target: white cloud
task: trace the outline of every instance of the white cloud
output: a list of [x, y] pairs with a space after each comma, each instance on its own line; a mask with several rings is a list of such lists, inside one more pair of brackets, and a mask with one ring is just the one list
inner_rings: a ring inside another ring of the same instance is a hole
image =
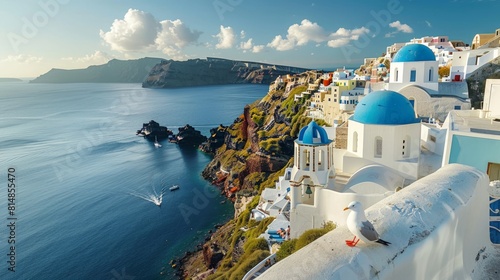
[[428, 27], [432, 27], [431, 23], [429, 21], [425, 20], [425, 24], [426, 23]]
[[255, 53], [259, 53], [264, 50], [265, 46], [263, 45], [254, 45], [252, 49], [252, 52]]
[[[413, 29], [408, 25], [407, 24], [403, 24], [399, 21], [396, 21], [389, 24], [389, 26], [393, 28], [396, 28], [396, 31], [385, 34], [385, 37], [393, 37], [395, 33], [396, 34], [400, 32], [407, 33], [413, 33]], [[430, 24], [429, 22], [428, 24]]]
[[396, 21], [391, 23], [390, 22], [389, 26], [397, 29], [398, 31], [406, 33], [412, 33], [413, 31], [413, 30], [409, 25], [405, 24], [403, 24], [399, 21]]
[[189, 28], [180, 20], [166, 20], [160, 21], [156, 20], [152, 14], [134, 9], [129, 9], [123, 19], [115, 19], [110, 28], [110, 31], [106, 32], [100, 29], [100, 36], [112, 49], [127, 54], [131, 52], [146, 52], [159, 50], [175, 59], [182, 57], [182, 49], [190, 44], [196, 44], [201, 32]]
[[38, 63], [42, 61], [44, 59], [41, 57], [37, 57], [30, 55], [24, 54], [21, 54], [17, 55], [10, 55], [5, 58], [6, 59], [0, 60], [0, 62], [7, 62], [26, 63]]
[[168, 55], [174, 59], [184, 59], [185, 57], [181, 52], [182, 49], [190, 44], [196, 44], [201, 32], [188, 28], [181, 20], [178, 19], [173, 21], [171, 20], [165, 20], [160, 22], [161, 27], [161, 31], [157, 35], [155, 42], [157, 49]]
[[350, 30], [345, 28], [340, 28], [329, 36], [330, 40], [326, 43], [329, 47], [336, 48], [348, 45], [351, 41], [355, 41], [358, 40], [360, 36], [364, 34], [367, 34], [371, 31], [369, 29], [365, 27], [360, 27], [362, 28], [358, 28]]
[[327, 45], [330, 47], [335, 48], [341, 47], [347, 45], [348, 45], [351, 40], [347, 37], [342, 37], [344, 38], [333, 39], [328, 41]]
[[243, 50], [243, 52], [251, 51], [253, 53], [258, 53], [262, 51], [265, 47], [264, 45], [254, 45], [253, 43], [253, 39], [251, 38], [246, 41], [241, 42], [239, 47]]
[[235, 36], [233, 28], [229, 26], [225, 27], [221, 25], [220, 27], [220, 31], [217, 35], [213, 36], [218, 38], [218, 44], [215, 45], [216, 49], [228, 49], [233, 47], [235, 43]]
[[245, 31], [243, 29], [240, 33], [240, 38], [243, 39], [246, 37]]
[[277, 35], [271, 42], [266, 45], [279, 51], [284, 51], [293, 49], [295, 45], [295, 42], [291, 40], [283, 39], [281, 35]]
[[268, 45], [268, 46], [277, 50], [282, 51], [293, 49], [296, 46], [301, 46], [306, 44], [311, 41], [318, 43], [323, 42], [327, 39], [326, 33], [321, 26], [306, 19], [305, 19], [299, 24], [294, 24], [289, 27], [287, 33], [286, 38], [284, 38], [280, 35], [275, 36], [275, 37]]
[[152, 14], [133, 9], [129, 9], [122, 20], [120, 19], [115, 19], [109, 31], [107, 33], [100, 29], [100, 36], [106, 43], [110, 45], [111, 49], [122, 52], [141, 51], [155, 49], [155, 41], [157, 34], [161, 27], [160, 23], [154, 18]]
[[249, 39], [245, 42], [241, 42], [240, 44], [240, 48], [244, 50], [248, 50], [252, 49], [253, 45], [252, 41], [253, 39], [251, 38]]
[[370, 32], [369, 28], [364, 27], [353, 29], [340, 28], [335, 32], [328, 34], [321, 26], [306, 19], [305, 19], [299, 24], [295, 24], [289, 27], [286, 37], [285, 39], [280, 35], [275, 36], [274, 38], [267, 46], [275, 49], [281, 51], [291, 50], [297, 46], [302, 46], [312, 41], [317, 43], [316, 46], [320, 46], [320, 43], [326, 42], [329, 47], [335, 48], [347, 45], [352, 41], [358, 40], [362, 34], [366, 34]]

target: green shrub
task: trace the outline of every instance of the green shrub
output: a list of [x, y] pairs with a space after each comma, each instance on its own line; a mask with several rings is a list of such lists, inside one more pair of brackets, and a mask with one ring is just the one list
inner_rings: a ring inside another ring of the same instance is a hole
[[263, 125], [265, 119], [265, 115], [264, 112], [260, 111], [257, 107], [255, 107], [250, 110], [250, 116], [255, 123], [260, 127]]
[[242, 279], [247, 272], [256, 265], [267, 257], [269, 256], [269, 251], [265, 250], [257, 250], [252, 252], [249, 256], [244, 258], [242, 257], [236, 268], [230, 275], [228, 279], [233, 280], [231, 279], [238, 280]]
[[258, 222], [257, 226], [248, 230], [245, 234], [246, 237], [250, 239], [251, 238], [256, 238], [265, 231], [268, 226], [275, 218], [273, 217], [268, 217], [259, 222]]
[[269, 249], [267, 241], [263, 238], [253, 238], [244, 243], [244, 249], [245, 253], [254, 252], [252, 251], [259, 250], [267, 250]]
[[295, 252], [295, 248], [297, 240], [298, 239], [290, 239], [292, 240], [287, 240], [282, 243], [280, 248], [278, 252], [276, 254], [276, 260], [279, 261], [285, 258]]
[[297, 240], [295, 250], [299, 250], [314, 241], [328, 232], [330, 230], [328, 230], [324, 228], [320, 228], [318, 229], [311, 229], [304, 232]]
[[259, 146], [265, 150], [271, 153], [279, 153], [281, 149], [280, 150], [279, 142], [279, 138], [271, 138], [259, 142]]

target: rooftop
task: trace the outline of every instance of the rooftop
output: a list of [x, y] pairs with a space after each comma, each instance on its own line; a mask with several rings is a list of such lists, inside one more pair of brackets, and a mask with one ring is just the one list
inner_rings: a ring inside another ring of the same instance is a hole
[[430, 48], [422, 44], [409, 44], [400, 49], [396, 54], [392, 60], [392, 62], [408, 62], [429, 61], [436, 61], [435, 55]]
[[421, 122], [415, 115], [413, 107], [407, 98], [397, 92], [388, 90], [382, 90], [380, 91], [375, 91], [370, 93], [363, 98], [356, 107], [352, 120], [365, 124], [388, 125], [401, 125]]
[[452, 131], [473, 132], [494, 135], [500, 135], [500, 121], [496, 121], [495, 122], [496, 118], [488, 116], [488, 112], [480, 110], [454, 110], [449, 113], [450, 126]]

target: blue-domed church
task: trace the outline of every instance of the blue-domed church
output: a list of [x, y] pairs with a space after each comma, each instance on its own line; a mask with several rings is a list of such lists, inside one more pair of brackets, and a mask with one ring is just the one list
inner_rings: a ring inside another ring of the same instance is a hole
[[470, 109], [470, 101], [468, 98], [468, 90], [466, 82], [439, 82], [439, 74], [438, 76], [439, 65], [434, 54], [430, 48], [422, 44], [409, 44], [400, 49], [392, 59], [390, 67], [390, 75], [388, 83], [385, 85], [385, 89], [396, 91], [405, 96], [411, 103], [415, 111], [419, 116], [433, 118], [444, 121], [449, 111], [459, 109]]
[[[418, 162], [420, 154], [420, 119], [416, 115], [412, 105], [406, 97], [394, 91], [383, 90], [373, 92], [364, 97], [358, 105], [353, 116], [349, 119], [347, 152], [344, 156], [344, 166], [345, 171], [352, 174], [362, 165], [377, 163], [388, 167], [410, 179], [418, 179]], [[358, 163], [353, 165], [345, 164], [350, 161]]]

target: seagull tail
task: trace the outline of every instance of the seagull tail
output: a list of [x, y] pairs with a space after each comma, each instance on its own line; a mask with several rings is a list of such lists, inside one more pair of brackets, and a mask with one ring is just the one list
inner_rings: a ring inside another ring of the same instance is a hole
[[387, 246], [390, 244], [391, 244], [391, 243], [381, 239], [378, 239], [376, 242], [384, 245]]

